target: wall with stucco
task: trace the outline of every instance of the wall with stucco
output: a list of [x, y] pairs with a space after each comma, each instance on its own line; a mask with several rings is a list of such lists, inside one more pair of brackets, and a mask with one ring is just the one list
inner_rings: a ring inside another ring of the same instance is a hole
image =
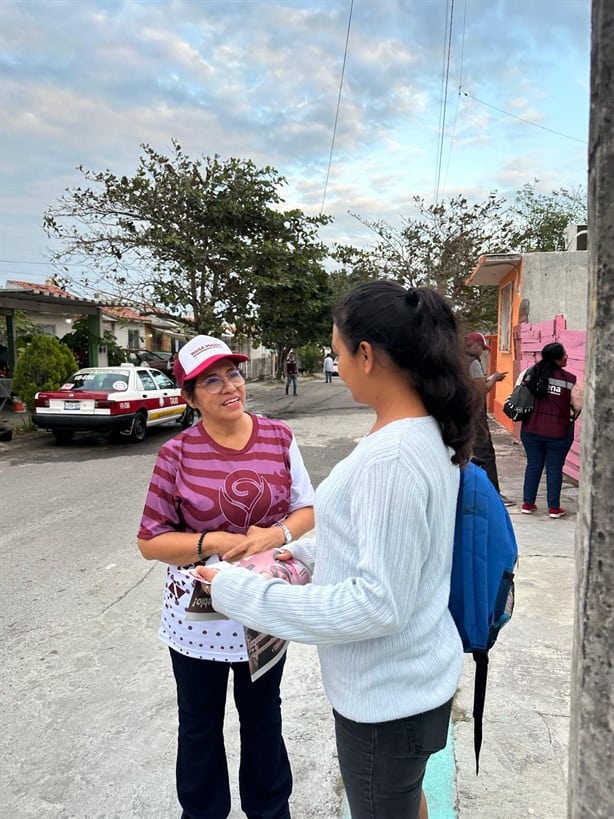
[[585, 330], [587, 321], [588, 257], [587, 251], [563, 251], [522, 254], [522, 298], [529, 300], [529, 323], [538, 323], [550, 319], [556, 315], [564, 315], [567, 321], [567, 328], [575, 330]]
[[147, 348], [146, 341], [146, 332], [145, 327], [142, 323], [128, 322], [119, 322], [105, 317], [103, 320], [103, 331], [109, 331], [115, 338], [118, 345], [124, 349], [129, 349], [128, 335], [128, 330], [138, 330], [142, 342], [138, 345], [142, 349]]

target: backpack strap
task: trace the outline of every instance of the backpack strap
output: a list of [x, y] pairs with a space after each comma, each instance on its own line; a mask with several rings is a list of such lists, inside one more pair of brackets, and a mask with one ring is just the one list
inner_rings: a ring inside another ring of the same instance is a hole
[[482, 741], [482, 725], [486, 691], [487, 678], [488, 672], [488, 652], [484, 650], [473, 651], [473, 657], [476, 664], [476, 672], [474, 688], [473, 718], [474, 720], [474, 749], [476, 761], [476, 776], [479, 772], [479, 758]]

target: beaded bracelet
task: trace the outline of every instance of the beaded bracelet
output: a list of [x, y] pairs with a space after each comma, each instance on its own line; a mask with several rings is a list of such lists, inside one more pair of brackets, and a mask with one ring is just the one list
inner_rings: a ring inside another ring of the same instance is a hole
[[196, 547], [197, 561], [202, 561], [203, 559], [202, 548], [204, 539], [207, 533], [208, 535], [208, 530], [204, 530], [200, 535], [198, 539]]

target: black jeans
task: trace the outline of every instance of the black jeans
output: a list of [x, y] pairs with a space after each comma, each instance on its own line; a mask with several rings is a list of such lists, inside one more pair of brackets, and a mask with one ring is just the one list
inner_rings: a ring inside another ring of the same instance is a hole
[[357, 723], [334, 712], [339, 763], [352, 819], [417, 819], [419, 811], [422, 783], [430, 754], [445, 748], [452, 704], [452, 699], [440, 707], [421, 714], [387, 722], [373, 723]]
[[495, 452], [488, 422], [489, 421], [485, 410], [480, 416], [476, 425], [475, 438], [473, 449], [473, 455], [481, 461], [481, 465], [486, 472], [491, 482], [497, 491], [500, 492]]
[[183, 810], [182, 819], [226, 819], [230, 812], [231, 804], [226, 753], [224, 745], [223, 726], [228, 679], [231, 668], [234, 676], [234, 698], [240, 721], [240, 757], [239, 784], [242, 809], [249, 819], [290, 819], [288, 801], [292, 788], [292, 777], [289, 762], [281, 732], [281, 702], [279, 690], [285, 657], [255, 682], [251, 681], [247, 662], [232, 663], [194, 659], [170, 649], [177, 690], [179, 724], [176, 775], [178, 797]]

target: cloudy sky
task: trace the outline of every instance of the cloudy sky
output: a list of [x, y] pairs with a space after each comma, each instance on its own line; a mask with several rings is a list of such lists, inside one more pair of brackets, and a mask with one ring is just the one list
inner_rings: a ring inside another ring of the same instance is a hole
[[42, 281], [53, 271], [47, 261], [49, 242], [42, 229], [42, 214], [65, 190], [82, 182], [75, 166], [132, 175], [143, 143], [165, 152], [175, 137], [189, 155], [251, 158], [257, 165], [273, 165], [289, 182], [283, 192], [287, 205], [317, 215], [322, 207], [350, 18], [346, 63], [324, 211], [336, 219], [321, 238], [367, 246], [373, 237], [352, 214], [399, 224], [404, 216], [414, 216], [412, 197], [421, 194], [428, 202], [462, 193], [470, 199], [484, 199], [493, 188], [508, 197], [536, 177], [543, 191], [586, 184], [589, 99], [590, 1], [581, 0], [353, 0], [291, 0], [0, 0], [0, 93], [2, 116], [0, 152], [0, 287], [8, 278]]

